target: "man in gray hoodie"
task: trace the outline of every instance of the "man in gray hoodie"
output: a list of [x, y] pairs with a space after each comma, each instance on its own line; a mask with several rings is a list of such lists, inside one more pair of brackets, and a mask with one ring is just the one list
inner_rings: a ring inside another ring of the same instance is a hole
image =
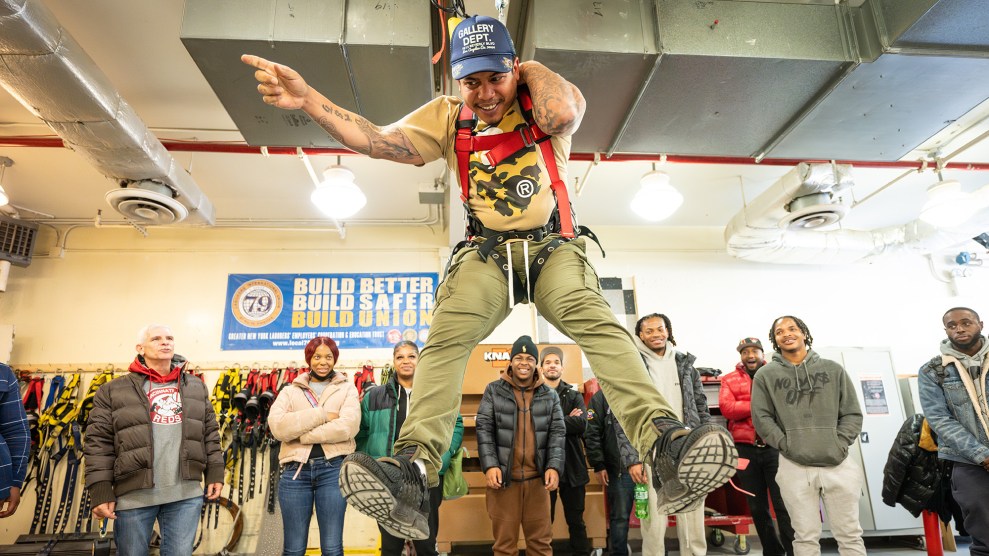
[[938, 435], [938, 458], [953, 462], [951, 481], [952, 494], [961, 508], [965, 529], [974, 537], [969, 554], [981, 556], [989, 555], [989, 508], [985, 502], [989, 492], [989, 409], [986, 403], [987, 358], [989, 343], [982, 334], [983, 324], [975, 310], [963, 307], [948, 309], [942, 319], [947, 336], [940, 346], [941, 356], [936, 357], [923, 366], [918, 373], [918, 384], [921, 404], [931, 427]]
[[779, 468], [776, 478], [795, 533], [793, 547], [795, 556], [819, 555], [821, 527], [819, 507], [822, 499], [831, 523], [831, 529], [842, 556], [866, 554], [859, 517], [859, 503], [863, 482], [862, 469], [847, 454], [862, 429], [862, 413], [853, 382], [841, 365], [821, 357], [810, 349], [813, 339], [805, 322], [793, 316], [783, 316], [774, 321], [769, 336], [775, 351], [771, 362], [762, 367], [754, 378], [751, 405], [752, 418], [757, 434], [768, 444], [780, 450]]

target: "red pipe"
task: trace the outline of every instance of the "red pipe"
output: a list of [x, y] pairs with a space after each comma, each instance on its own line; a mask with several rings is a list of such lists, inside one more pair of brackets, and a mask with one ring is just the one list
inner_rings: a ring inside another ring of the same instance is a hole
[[[707, 156], [693, 155], [666, 155], [666, 162], [676, 164], [711, 164], [781, 166], [794, 166], [802, 162], [831, 162], [826, 160], [767, 158], [758, 162], [752, 157]], [[165, 140], [161, 142], [167, 150], [177, 152], [207, 152], [237, 154], [262, 154], [262, 147], [246, 145], [242, 143]], [[64, 148], [64, 142], [59, 137], [0, 137], [0, 146], [19, 147]], [[837, 164], [848, 164], [858, 168], [886, 168], [923, 169], [923, 163], [918, 161], [872, 161], [838, 160]], [[662, 156], [655, 154], [616, 154], [609, 157], [604, 157], [598, 154], [600, 162], [628, 162], [633, 161], [660, 162]], [[302, 147], [303, 153], [313, 155], [358, 155], [346, 148], [312, 147]], [[944, 165], [944, 169], [979, 171], [989, 171], [989, 164], [983, 163], [952, 162]], [[266, 151], [270, 155], [297, 155], [297, 147], [269, 146]], [[594, 161], [596, 153], [571, 153], [570, 161]], [[934, 165], [928, 162], [928, 168], [933, 169]]]
[[[178, 152], [206, 152], [240, 154], [262, 154], [262, 147], [248, 145], [241, 143], [195, 141], [167, 141], [161, 141], [167, 150]], [[66, 146], [60, 137], [15, 137], [0, 137], [0, 146], [51, 148], [62, 148]], [[307, 154], [352, 155], [358, 154], [348, 149], [342, 148], [302, 147], [302, 151]], [[275, 155], [297, 155], [297, 147], [267, 147], [268, 154]]]
[[[758, 162], [751, 157], [704, 156], [696, 155], [667, 155], [665, 161], [669, 163], [682, 164], [717, 164], [779, 166], [794, 166], [802, 162], [815, 163], [829, 163], [830, 160], [766, 158]], [[836, 164], [846, 164], [861, 168], [908, 168], [922, 169], [923, 163], [919, 161], [870, 161], [836, 160]], [[634, 161], [661, 162], [661, 156], [656, 154], [616, 154], [607, 158], [600, 156], [600, 162], [617, 162]], [[989, 164], [983, 163], [971, 163], [959, 162], [944, 164], [943, 169], [974, 170], [989, 170]], [[570, 161], [595, 161], [595, 153], [571, 153]], [[928, 163], [928, 168], [933, 169], [934, 163]]]
[[937, 514], [927, 510], [922, 511], [925, 537], [925, 545], [928, 556], [943, 556], [943, 549], [941, 533], [940, 521]]

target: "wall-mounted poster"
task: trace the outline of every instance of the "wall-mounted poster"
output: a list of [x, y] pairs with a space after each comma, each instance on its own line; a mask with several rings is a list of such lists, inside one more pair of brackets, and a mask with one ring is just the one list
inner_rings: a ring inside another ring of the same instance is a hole
[[341, 348], [387, 348], [402, 340], [410, 340], [422, 345], [427, 338], [432, 316], [435, 289], [439, 281], [437, 273], [396, 273], [386, 274], [230, 274], [228, 280], [221, 350], [291, 349], [303, 348], [313, 337], [322, 335], [332, 337]]
[[872, 415], [887, 415], [890, 413], [886, 397], [886, 394], [882, 379], [876, 378], [861, 378], [860, 380], [866, 413]]

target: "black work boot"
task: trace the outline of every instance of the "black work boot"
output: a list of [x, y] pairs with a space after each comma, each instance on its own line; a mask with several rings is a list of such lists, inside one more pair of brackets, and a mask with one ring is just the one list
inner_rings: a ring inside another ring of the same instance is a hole
[[738, 455], [733, 442], [727, 430], [716, 424], [705, 424], [693, 429], [688, 428], [678, 421], [667, 418], [657, 418], [652, 420], [659, 436], [649, 453], [653, 484], [658, 496], [657, 505], [661, 514], [671, 514], [694, 509], [704, 502], [706, 495], [727, 482], [736, 471]]
[[416, 540], [429, 539], [428, 517], [430, 508], [427, 482], [419, 467], [411, 460], [416, 450], [411, 448], [393, 456], [375, 459], [361, 452], [356, 452], [347, 456], [342, 464], [339, 477], [340, 489], [348, 504], [364, 514], [377, 520], [379, 525], [395, 537]]

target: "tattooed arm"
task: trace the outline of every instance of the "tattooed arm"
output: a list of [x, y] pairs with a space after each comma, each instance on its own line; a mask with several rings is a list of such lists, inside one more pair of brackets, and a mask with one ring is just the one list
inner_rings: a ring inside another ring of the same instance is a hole
[[315, 121], [335, 139], [348, 148], [370, 157], [417, 165], [425, 164], [423, 159], [403, 132], [395, 126], [378, 126], [359, 115], [341, 108], [333, 103], [323, 95], [309, 86], [298, 72], [286, 66], [252, 55], [243, 55], [240, 60], [256, 69], [255, 77], [259, 84], [257, 89], [266, 104], [289, 110], [301, 109]]
[[520, 82], [528, 85], [533, 100], [533, 116], [538, 126], [548, 134], [556, 136], [567, 136], [575, 133], [580, 124], [586, 107], [584, 98], [577, 87], [536, 61], [528, 61], [519, 64]]

